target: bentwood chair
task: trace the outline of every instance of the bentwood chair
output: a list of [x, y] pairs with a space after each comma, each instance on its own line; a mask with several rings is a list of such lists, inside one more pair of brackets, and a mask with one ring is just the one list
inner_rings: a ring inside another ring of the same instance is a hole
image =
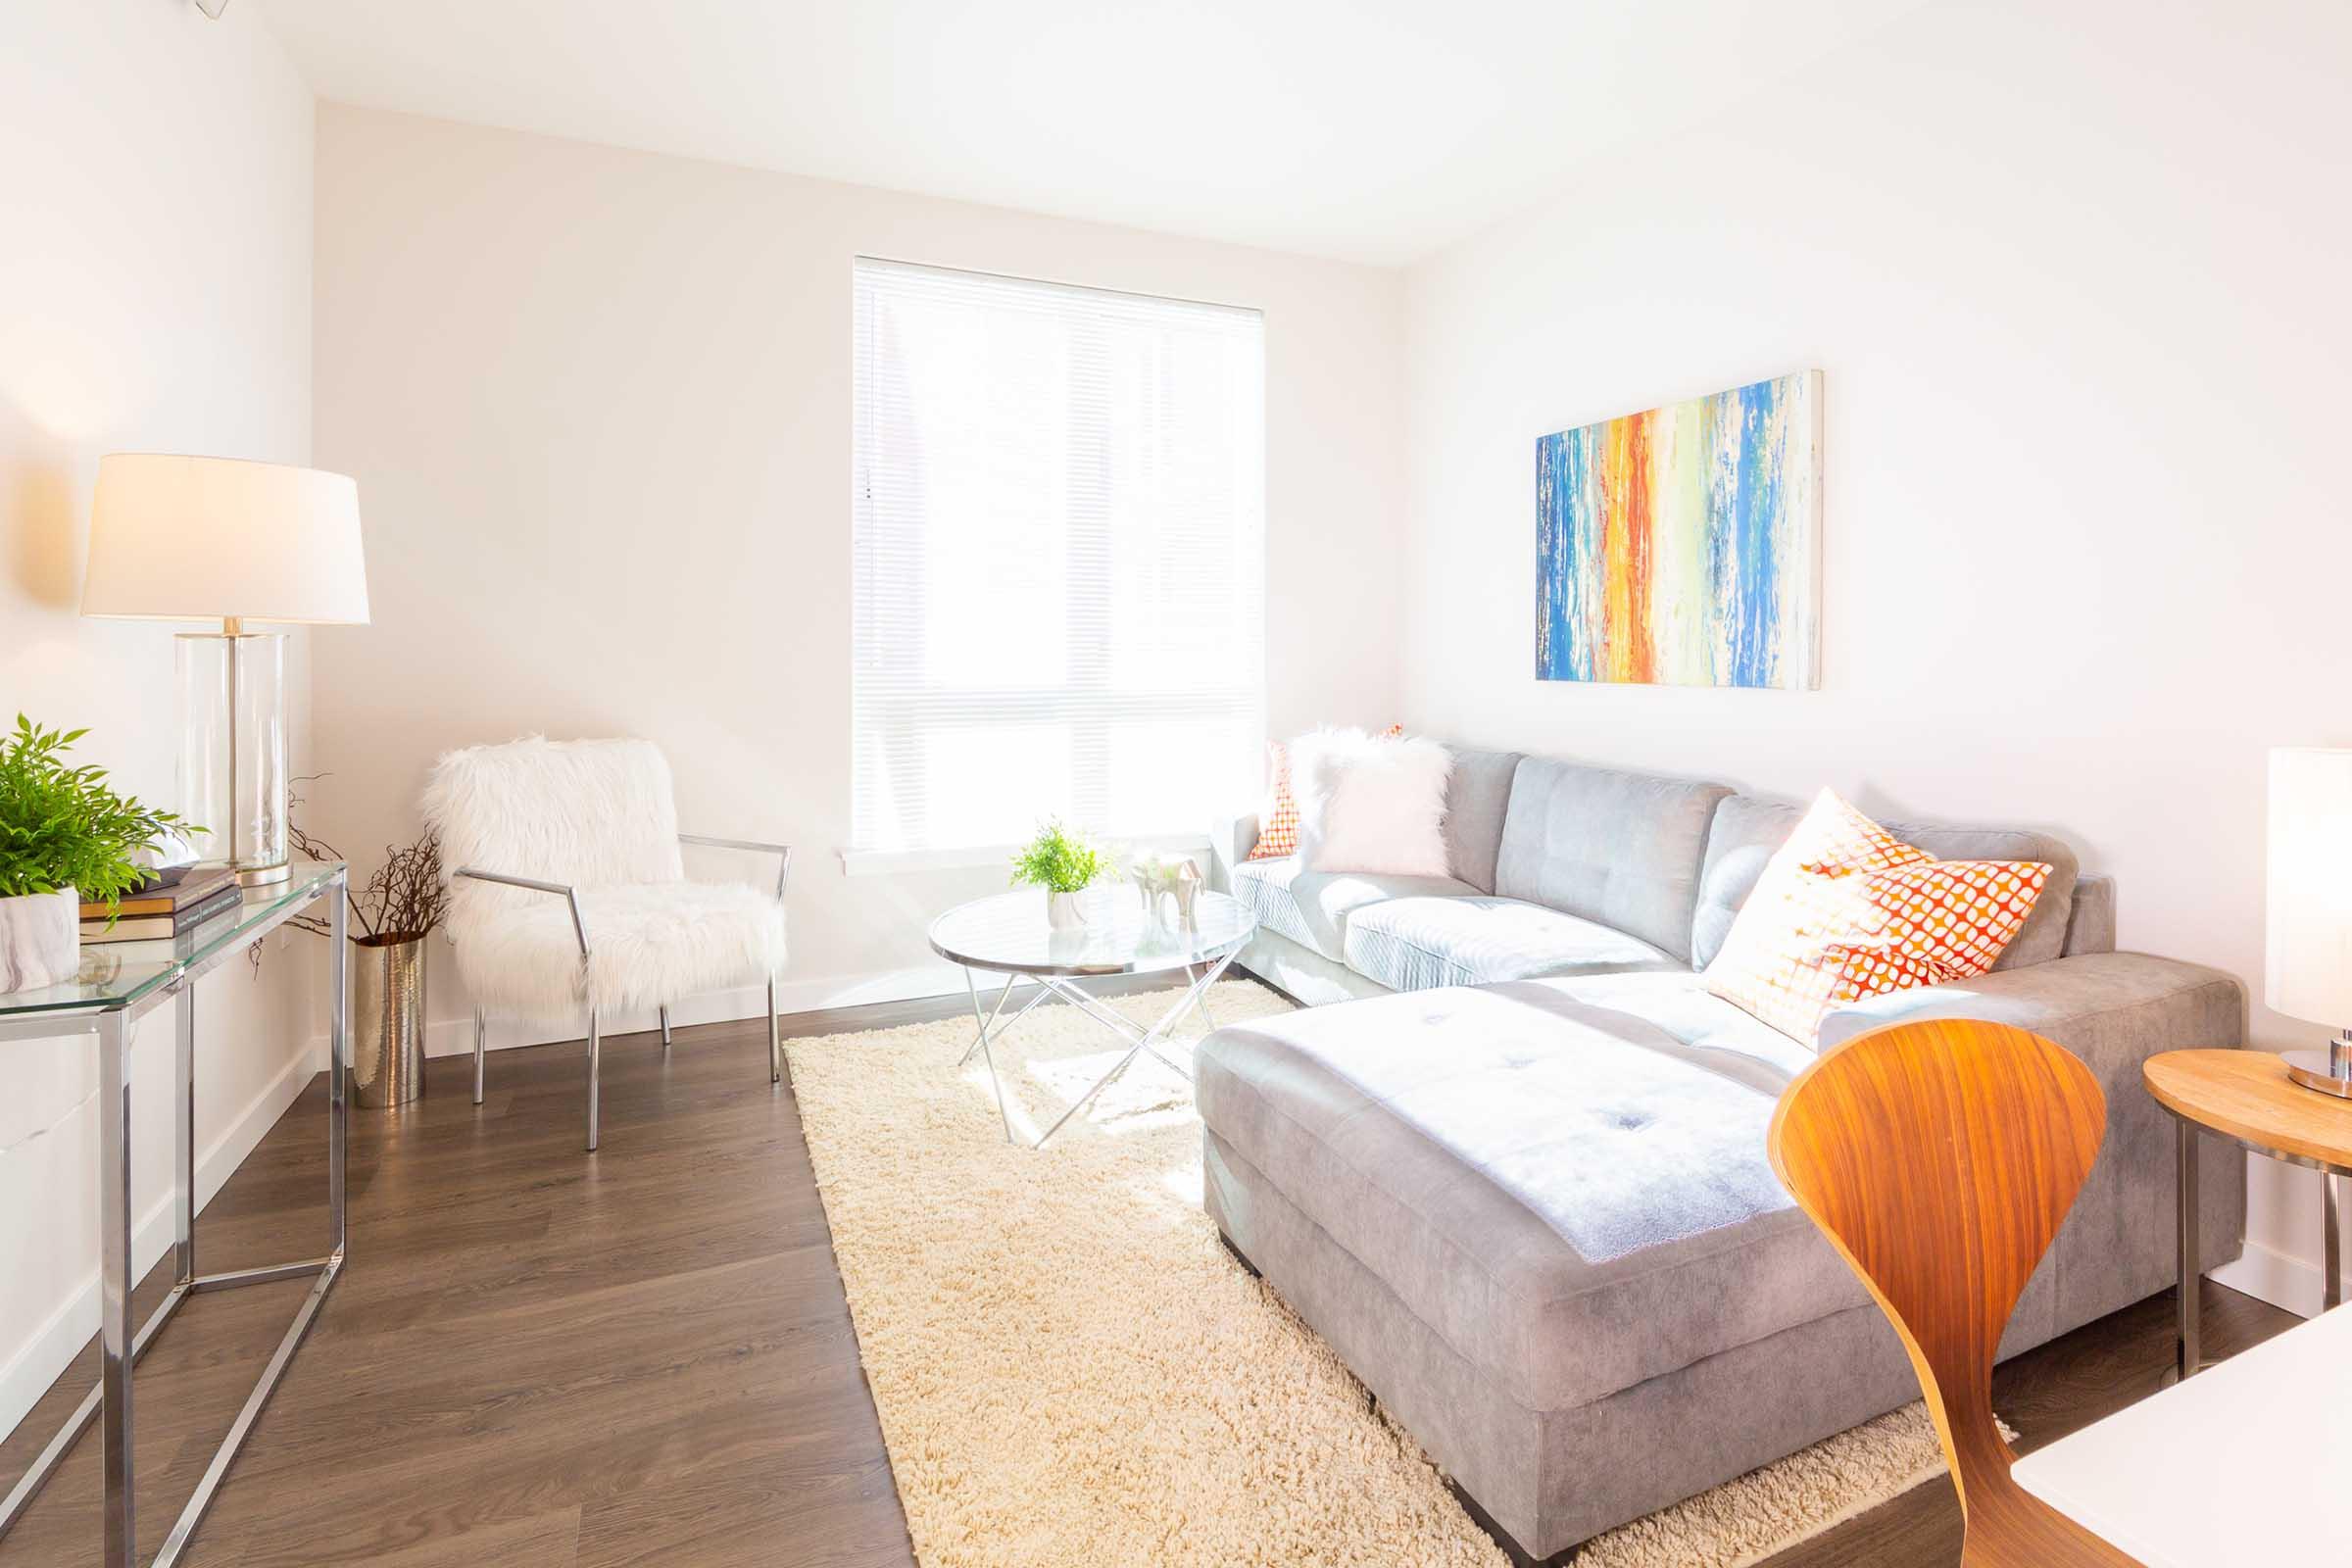
[[1991, 1410], [1991, 1377], [1998, 1345], [2012, 1310], [2090, 1171], [2104, 1137], [2105, 1100], [2089, 1069], [2056, 1044], [2014, 1027], [1964, 1019], [1905, 1023], [1861, 1036], [1816, 1061], [1784, 1092], [1768, 1134], [1769, 1156], [1784, 1184], [1866, 1286], [1904, 1340], [1939, 1434], [1966, 1519], [1962, 1568], [2139, 1568], [2130, 1558], [2023, 1490], [2009, 1474], [2015, 1458]]
[[[483, 1102], [489, 1015], [566, 1021], [585, 1013], [587, 1028], [586, 1148], [599, 1148], [601, 1029], [618, 1011], [657, 1011], [664, 1052], [671, 1044], [670, 1007], [690, 996], [763, 983], [766, 989], [771, 1085], [782, 1079], [774, 983], [787, 952], [783, 906], [792, 854], [786, 845], [678, 833], [668, 762], [651, 742], [627, 739], [556, 742], [534, 738], [452, 752], [439, 760], [424, 794], [424, 816], [438, 832], [453, 890], [446, 925], [462, 976], [474, 1001], [474, 1102]], [[747, 885], [692, 882], [684, 876], [681, 844], [774, 855], [778, 861], [773, 893]]]

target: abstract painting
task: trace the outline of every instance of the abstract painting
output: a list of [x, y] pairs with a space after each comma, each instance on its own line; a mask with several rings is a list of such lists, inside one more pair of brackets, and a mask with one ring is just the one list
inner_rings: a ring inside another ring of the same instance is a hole
[[1818, 686], [1821, 372], [1805, 371], [1543, 437], [1537, 447], [1538, 563], [1537, 672], [1539, 679], [1792, 689]]

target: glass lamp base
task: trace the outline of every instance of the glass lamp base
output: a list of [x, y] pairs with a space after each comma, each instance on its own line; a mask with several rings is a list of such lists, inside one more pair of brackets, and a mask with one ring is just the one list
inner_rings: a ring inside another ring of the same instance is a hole
[[183, 633], [174, 639], [181, 737], [178, 763], [179, 814], [201, 832], [191, 833], [207, 864], [226, 864], [248, 887], [285, 880], [289, 875], [286, 827], [288, 796], [284, 712], [284, 634]]

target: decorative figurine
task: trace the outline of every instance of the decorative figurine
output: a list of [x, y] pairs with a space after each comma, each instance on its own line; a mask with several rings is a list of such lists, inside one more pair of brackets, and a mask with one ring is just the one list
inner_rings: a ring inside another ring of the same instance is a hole
[[1204, 881], [1200, 871], [1193, 858], [1161, 852], [1139, 855], [1132, 863], [1131, 874], [1141, 894], [1147, 920], [1155, 923], [1160, 920], [1163, 901], [1174, 900], [1177, 921], [1187, 930], [1196, 923], [1198, 895]]

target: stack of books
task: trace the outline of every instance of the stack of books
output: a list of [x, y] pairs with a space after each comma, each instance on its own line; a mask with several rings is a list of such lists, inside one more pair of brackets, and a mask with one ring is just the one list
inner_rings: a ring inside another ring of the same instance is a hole
[[193, 869], [174, 885], [125, 893], [115, 907], [101, 902], [83, 902], [80, 906], [80, 941], [85, 944], [145, 940], [175, 937], [203, 922], [239, 906], [243, 894], [233, 873], [222, 866]]

